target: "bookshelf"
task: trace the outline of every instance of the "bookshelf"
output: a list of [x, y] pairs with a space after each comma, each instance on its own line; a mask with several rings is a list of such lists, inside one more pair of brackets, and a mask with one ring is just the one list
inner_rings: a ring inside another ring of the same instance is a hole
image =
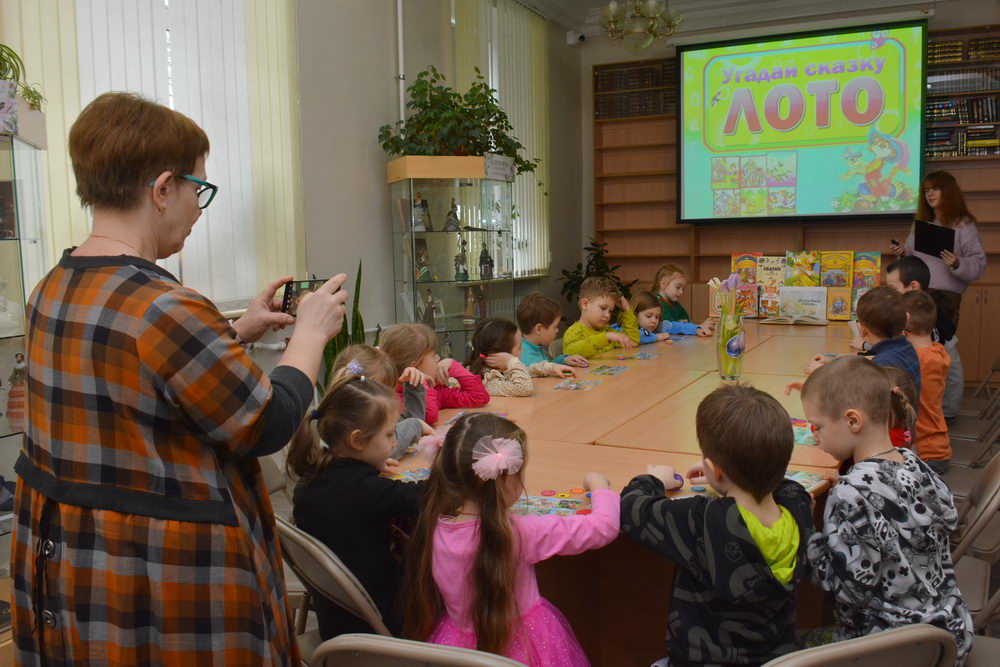
[[[594, 66], [594, 238], [606, 244], [610, 263], [622, 266], [617, 273], [626, 281], [637, 279], [639, 288], [649, 288], [656, 270], [664, 263], [675, 263], [687, 272], [690, 285], [684, 297], [685, 305], [695, 321], [708, 317], [708, 279], [729, 274], [731, 252], [761, 252], [767, 255], [783, 254], [787, 250], [883, 250], [883, 268], [894, 260], [887, 247], [891, 238], [905, 239], [910, 223], [889, 219], [836, 223], [724, 224], [697, 227], [677, 224], [676, 197], [677, 160], [676, 141], [676, 94], [673, 79], [659, 78], [657, 87], [642, 79], [651, 72], [674, 72], [675, 62], [669, 59]], [[979, 150], [959, 156], [939, 148], [925, 155], [924, 171], [947, 170], [955, 176], [976, 219], [989, 264], [981, 280], [970, 287], [962, 304], [960, 344], [968, 384], [983, 378], [1000, 349], [980, 351], [1000, 325], [1000, 154]], [[929, 62], [928, 130], [945, 129], [966, 133], [966, 148], [991, 149], [987, 146], [967, 146], [970, 128], [987, 125], [995, 134], [1000, 124], [1000, 114], [987, 123], [985, 113], [1000, 113], [981, 100], [993, 100], [994, 108], [1000, 95], [1000, 54], [986, 48], [999, 32], [995, 28], [983, 27], [931, 33]], [[630, 105], [629, 92], [657, 92], [665, 111], [655, 115], [639, 105]], [[933, 44], [959, 42], [962, 55], [939, 56], [946, 50]], [[930, 105], [955, 102], [953, 116], [930, 112]], [[960, 92], [943, 92], [959, 90], [957, 80], [969, 85]], [[631, 74], [632, 68], [647, 74]]]
[[1000, 159], [1000, 66], [1000, 33], [989, 27], [932, 33], [928, 44], [927, 67], [927, 87], [925, 104], [926, 122], [926, 157], [935, 161], [945, 158], [960, 160]]

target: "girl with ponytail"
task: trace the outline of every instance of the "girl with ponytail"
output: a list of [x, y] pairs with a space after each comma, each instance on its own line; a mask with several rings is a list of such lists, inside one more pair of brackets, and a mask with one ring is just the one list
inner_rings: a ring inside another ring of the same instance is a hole
[[885, 369], [860, 356], [842, 356], [816, 369], [802, 386], [802, 405], [807, 418], [812, 424], [817, 446], [840, 460], [853, 459], [854, 463], [830, 490], [827, 500], [822, 530], [809, 537], [807, 555], [815, 584], [835, 597], [836, 628], [808, 632], [804, 644], [853, 638], [912, 623], [929, 623], [953, 634], [958, 648], [958, 665], [963, 665], [971, 648], [973, 622], [957, 584], [948, 539], [957, 526], [957, 516], [951, 492], [939, 476], [909, 449], [893, 447], [888, 430], [896, 415], [911, 416], [912, 408], [904, 390], [893, 382]]
[[539, 594], [533, 564], [556, 555], [572, 555], [607, 545], [618, 536], [620, 498], [603, 475], [589, 472], [583, 485], [592, 491], [592, 514], [566, 517], [509, 515], [509, 509], [523, 491], [523, 475], [527, 457], [526, 434], [513, 423], [490, 413], [476, 413], [460, 417], [449, 431], [434, 462], [417, 529], [411, 539], [406, 582], [406, 635], [415, 639], [501, 654], [529, 665], [589, 665], [569, 625], [561, 613]]
[[[339, 374], [318, 407], [308, 415], [292, 439], [287, 456], [287, 468], [292, 475], [300, 479], [293, 496], [293, 516], [298, 527], [325, 543], [358, 579], [377, 606], [387, 627], [397, 635], [401, 630], [401, 619], [396, 607], [397, 594], [402, 582], [402, 569], [393, 553], [392, 536], [393, 521], [416, 518], [427, 482], [409, 483], [391, 480], [380, 476], [393, 449], [400, 405], [392, 390], [367, 376], [361, 362], [352, 359]], [[313, 595], [311, 599], [318, 618], [320, 634], [324, 640], [348, 632], [373, 632], [367, 624], [320, 595]]]

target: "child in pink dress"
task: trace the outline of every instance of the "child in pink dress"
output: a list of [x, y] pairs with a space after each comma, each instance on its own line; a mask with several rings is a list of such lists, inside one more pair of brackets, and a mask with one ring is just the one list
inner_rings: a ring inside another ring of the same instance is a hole
[[450, 429], [435, 460], [417, 529], [410, 544], [408, 561], [406, 635], [424, 641], [497, 653], [533, 666], [589, 665], [588, 661], [563, 614], [539, 594], [534, 564], [557, 555], [574, 555], [609, 544], [619, 533], [620, 496], [610, 489], [606, 476], [589, 472], [583, 484], [592, 491], [592, 514], [566, 517], [509, 515], [508, 510], [523, 490], [522, 480], [526, 441], [525, 433], [510, 421], [486, 412], [462, 416]]

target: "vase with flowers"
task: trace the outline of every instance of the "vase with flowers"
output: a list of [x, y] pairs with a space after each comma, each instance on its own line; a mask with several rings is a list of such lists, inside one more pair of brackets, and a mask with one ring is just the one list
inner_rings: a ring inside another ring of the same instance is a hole
[[709, 287], [718, 290], [720, 309], [719, 324], [716, 333], [718, 368], [721, 379], [725, 381], [740, 380], [742, 360], [745, 348], [745, 339], [742, 315], [737, 303], [737, 292], [739, 284], [739, 275], [733, 272], [725, 281], [714, 277], [709, 283]]

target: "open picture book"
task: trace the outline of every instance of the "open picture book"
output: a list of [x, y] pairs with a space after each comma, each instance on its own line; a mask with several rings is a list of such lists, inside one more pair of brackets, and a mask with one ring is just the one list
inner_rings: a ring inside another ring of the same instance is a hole
[[789, 324], [828, 325], [826, 317], [827, 307], [827, 288], [822, 287], [782, 285], [779, 289], [779, 311], [778, 315], [759, 320], [763, 324]]

